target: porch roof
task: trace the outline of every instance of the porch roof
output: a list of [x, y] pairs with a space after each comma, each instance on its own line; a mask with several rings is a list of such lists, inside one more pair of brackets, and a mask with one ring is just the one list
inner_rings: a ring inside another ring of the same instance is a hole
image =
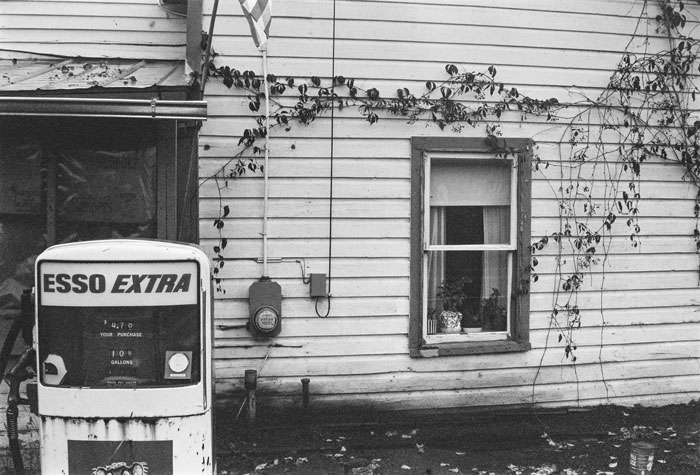
[[[176, 100], [168, 91], [185, 90], [194, 84], [194, 76], [185, 71], [185, 61], [71, 58], [44, 58], [27, 60], [0, 59], [0, 115], [37, 115], [115, 117], [206, 120], [206, 101]], [[137, 93], [136, 98], [115, 98], [115, 92], [126, 93]]]
[[49, 59], [16, 60], [8, 59], [0, 59], [0, 92], [19, 91], [37, 91], [87, 89], [95, 87], [106, 88], [131, 88], [139, 89], [156, 86], [172, 87], [192, 85], [193, 78], [185, 72], [185, 61], [181, 61], [74, 58], [53, 58]]

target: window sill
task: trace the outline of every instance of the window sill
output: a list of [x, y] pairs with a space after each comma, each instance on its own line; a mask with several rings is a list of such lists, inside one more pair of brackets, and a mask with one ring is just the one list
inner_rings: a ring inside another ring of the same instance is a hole
[[529, 342], [521, 342], [509, 340], [505, 341], [485, 341], [475, 342], [445, 343], [424, 345], [418, 349], [411, 349], [410, 356], [416, 358], [425, 358], [443, 356], [452, 356], [499, 353], [522, 352], [530, 350], [531, 346]]

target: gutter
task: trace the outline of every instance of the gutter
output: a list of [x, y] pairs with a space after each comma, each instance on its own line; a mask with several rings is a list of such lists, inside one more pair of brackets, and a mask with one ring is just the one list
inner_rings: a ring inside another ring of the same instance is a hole
[[80, 98], [62, 97], [0, 97], [0, 116], [22, 116], [31, 115], [54, 116], [135, 118], [207, 120], [207, 101], [184, 101], [149, 99]]

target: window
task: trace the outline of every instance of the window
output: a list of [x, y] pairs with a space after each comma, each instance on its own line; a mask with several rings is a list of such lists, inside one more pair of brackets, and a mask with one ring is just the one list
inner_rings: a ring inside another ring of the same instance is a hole
[[493, 352], [520, 351], [529, 349], [528, 334], [528, 312], [530, 217], [530, 167], [531, 141], [522, 139], [499, 140], [499, 149], [509, 152], [496, 154], [488, 148], [484, 139], [419, 137], [412, 140], [411, 283], [410, 350], [412, 356], [428, 356]]
[[184, 121], [139, 119], [43, 117], [28, 116], [24, 117], [0, 117], [0, 257], [0, 315], [15, 315], [19, 307], [22, 291], [33, 286], [33, 263], [38, 254], [51, 244], [113, 238], [153, 238], [197, 242], [197, 178], [196, 163], [192, 154], [196, 131]]

